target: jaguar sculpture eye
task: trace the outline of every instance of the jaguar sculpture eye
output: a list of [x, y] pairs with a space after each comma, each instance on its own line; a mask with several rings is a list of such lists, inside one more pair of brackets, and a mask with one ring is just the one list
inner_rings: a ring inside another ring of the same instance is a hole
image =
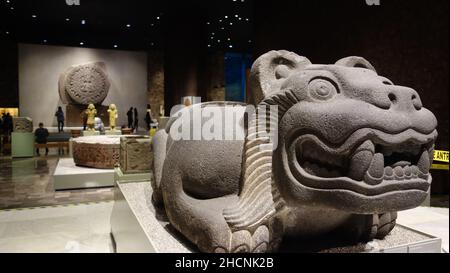
[[309, 83], [308, 90], [311, 97], [317, 100], [329, 100], [333, 98], [339, 93], [337, 88], [334, 83], [327, 79], [323, 78], [317, 78], [315, 79], [314, 79]]

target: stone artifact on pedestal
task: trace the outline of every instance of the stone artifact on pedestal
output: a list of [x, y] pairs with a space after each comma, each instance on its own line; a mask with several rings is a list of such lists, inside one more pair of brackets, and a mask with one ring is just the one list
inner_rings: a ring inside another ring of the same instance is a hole
[[31, 118], [27, 117], [14, 117], [13, 120], [13, 132], [20, 133], [26, 133], [33, 132], [33, 122]]
[[[261, 111], [250, 114], [246, 129], [247, 134], [243, 140], [175, 140], [170, 132], [177, 120], [173, 117], [165, 130], [158, 131], [153, 139], [155, 181], [153, 199], [155, 203], [163, 204], [171, 224], [203, 252], [258, 252], [277, 251], [283, 238], [287, 236], [312, 239], [321, 237], [332, 232], [343, 238], [358, 242], [384, 238], [395, 227], [397, 211], [410, 209], [420, 205], [426, 198], [432, 179], [429, 171], [437, 136], [435, 115], [423, 107], [418, 93], [411, 88], [395, 85], [385, 77], [379, 76], [371, 64], [361, 57], [347, 57], [332, 65], [314, 65], [307, 58], [282, 50], [265, 53], [253, 64], [250, 81], [250, 102], [258, 107], [277, 106], [279, 113], [260, 119]], [[266, 126], [259, 126], [258, 119], [277, 130], [276, 139], [267, 135]], [[183, 110], [192, 113], [195, 107], [206, 109], [210, 104], [193, 105]], [[243, 129], [243, 115], [234, 124]], [[233, 128], [222, 126], [224, 132]]]
[[108, 75], [105, 63], [101, 62], [96, 62], [72, 66], [62, 73], [59, 79], [59, 93], [62, 103], [66, 104], [66, 124], [69, 126], [79, 126], [83, 123], [80, 114], [84, 110], [86, 105], [91, 104], [95, 104], [98, 112], [97, 116], [106, 117], [108, 107], [101, 105], [107, 96], [111, 85]]
[[125, 136], [120, 138], [120, 167], [123, 173], [125, 174], [150, 172], [152, 164], [153, 159], [152, 146], [152, 142], [150, 137], [142, 136]]
[[87, 117], [87, 123], [86, 121], [87, 127], [87, 131], [95, 131], [95, 118], [97, 114], [97, 112], [94, 105], [93, 104], [89, 104], [87, 110], [86, 108], [85, 113]]
[[104, 101], [108, 94], [110, 86], [110, 82], [107, 73], [105, 64], [101, 62], [91, 63], [71, 66], [68, 70], [61, 75], [59, 81], [59, 92], [61, 100], [65, 104], [75, 104], [86, 105], [91, 103], [94, 104], [100, 104]]
[[73, 158], [76, 165], [95, 168], [104, 169], [112, 169], [119, 164], [120, 150], [120, 136], [87, 136], [85, 137], [79, 137], [72, 140]]

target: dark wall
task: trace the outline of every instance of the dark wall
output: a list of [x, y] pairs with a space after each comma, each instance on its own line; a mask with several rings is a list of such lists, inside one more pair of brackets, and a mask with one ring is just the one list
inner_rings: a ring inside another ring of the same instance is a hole
[[164, 57], [164, 78], [165, 100], [165, 110], [168, 116], [170, 114], [170, 110], [173, 106], [181, 103], [181, 98], [185, 96], [201, 96], [204, 100], [206, 97], [206, 60], [207, 52], [206, 43], [206, 20], [204, 11], [199, 3], [195, 2], [179, 2], [170, 9], [166, 15], [166, 19]]
[[12, 108], [16, 108], [19, 106], [18, 85], [18, 48], [16, 43], [0, 38], [0, 107]]
[[[389, 78], [396, 84], [411, 87], [418, 91], [425, 106], [435, 114], [439, 122], [439, 137], [436, 147], [448, 151], [449, 136], [448, 131], [449, 122], [448, 97], [449, 88], [448, 77], [449, 70], [448, 61], [449, 0], [418, 1], [381, 0], [381, 6], [367, 6], [365, 0], [328, 1], [322, 0], [306, 1], [260, 0], [255, 2], [254, 37], [254, 56], [256, 57], [272, 49], [286, 49], [307, 57], [313, 63], [334, 63], [340, 58], [352, 55], [362, 56], [371, 62], [380, 74]], [[448, 192], [448, 172], [436, 171], [434, 175], [435, 179], [434, 190], [438, 192]]]

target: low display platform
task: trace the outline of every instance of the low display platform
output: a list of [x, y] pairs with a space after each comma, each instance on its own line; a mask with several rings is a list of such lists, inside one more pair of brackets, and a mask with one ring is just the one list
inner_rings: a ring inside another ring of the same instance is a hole
[[[179, 253], [198, 252], [197, 248], [189, 242], [177, 231], [170, 224], [165, 213], [162, 209], [155, 207], [151, 201], [152, 190], [150, 181], [142, 182], [127, 181], [127, 183], [115, 183], [115, 202], [111, 218], [111, 235], [115, 242], [116, 253], [142, 252], [161, 253]], [[280, 252], [289, 253], [313, 252], [328, 253], [441, 253], [442, 240], [433, 236], [397, 224], [391, 233], [383, 240], [375, 240], [370, 242], [351, 245], [331, 239], [325, 239], [320, 242], [316, 240], [308, 242], [289, 238], [281, 245]]]
[[100, 134], [100, 132], [98, 131], [83, 131], [82, 134], [82, 136], [99, 136]]
[[54, 173], [54, 189], [57, 190], [78, 189], [87, 188], [108, 187], [112, 187], [114, 184], [114, 169], [106, 169], [108, 170], [83, 167], [76, 166], [74, 162], [73, 158], [61, 158], [58, 163]]
[[122, 135], [122, 131], [118, 130], [106, 130], [105, 133], [105, 135]]

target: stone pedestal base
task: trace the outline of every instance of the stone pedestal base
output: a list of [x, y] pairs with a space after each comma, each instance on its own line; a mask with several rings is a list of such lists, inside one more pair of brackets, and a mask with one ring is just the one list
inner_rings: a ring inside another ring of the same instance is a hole
[[105, 135], [122, 135], [122, 132], [119, 130], [106, 130], [105, 133]]
[[59, 161], [54, 174], [54, 189], [57, 190], [80, 189], [86, 188], [109, 187], [114, 186], [114, 170], [103, 170], [76, 166], [72, 158], [63, 158], [59, 160]]
[[[116, 167], [115, 202], [111, 218], [111, 233], [115, 243], [117, 253], [138, 252], [177, 253], [198, 252], [198, 249], [181, 236], [168, 221], [164, 210], [154, 206], [151, 201], [152, 189], [149, 182], [136, 182], [131, 179], [124, 183], [117, 180], [121, 176]], [[391, 253], [440, 253], [442, 241], [438, 238], [398, 224], [384, 240], [375, 240], [367, 243], [353, 244], [346, 244], [342, 242], [336, 242], [336, 238], [332, 238], [320, 240], [302, 241], [291, 238], [285, 238], [279, 251], [286, 253]]]
[[11, 136], [11, 154], [13, 158], [34, 157], [35, 138], [34, 134], [30, 132], [31, 133], [19, 133], [13, 132]]
[[98, 131], [83, 131], [82, 134], [82, 136], [99, 136], [100, 134], [100, 132]]

